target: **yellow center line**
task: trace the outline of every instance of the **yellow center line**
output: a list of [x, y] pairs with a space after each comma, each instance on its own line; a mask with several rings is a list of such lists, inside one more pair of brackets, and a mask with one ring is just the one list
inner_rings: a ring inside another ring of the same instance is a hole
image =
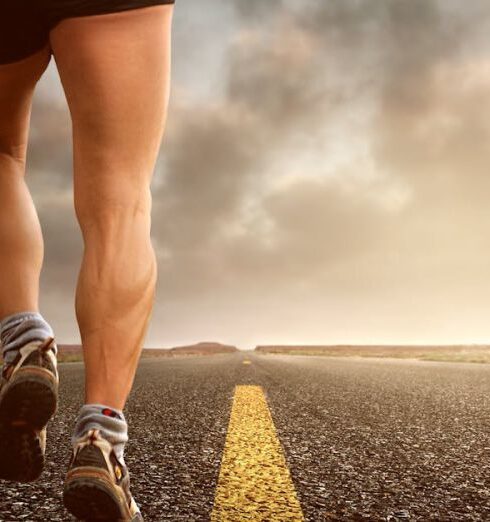
[[236, 387], [214, 503], [211, 522], [271, 521], [303, 521], [304, 517], [294, 487], [281, 445], [276, 432], [263, 390], [260, 386], [241, 385]]
[[246, 359], [244, 360], [243, 361], [243, 365], [250, 365], [251, 363], [251, 361], [247, 359]]

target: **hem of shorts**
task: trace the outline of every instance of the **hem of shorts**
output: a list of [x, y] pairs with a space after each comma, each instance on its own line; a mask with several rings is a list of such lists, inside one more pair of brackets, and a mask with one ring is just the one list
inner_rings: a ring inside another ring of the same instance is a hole
[[49, 24], [49, 30], [51, 31], [57, 24], [66, 19], [92, 16], [115, 13], [120, 12], [139, 9], [143, 9], [147, 7], [152, 7], [158, 5], [171, 5], [175, 4], [175, 0], [143, 0], [140, 5], [132, 3], [129, 5], [106, 5], [102, 7], [94, 4], [91, 8], [80, 8], [79, 10], [73, 9], [68, 15], [64, 13], [59, 15], [54, 15]]
[[30, 47], [29, 49], [25, 49], [20, 52], [15, 53], [4, 57], [0, 54], [0, 65], [7, 65], [16, 63], [27, 59], [33, 55], [39, 52], [43, 49], [49, 44], [49, 40], [46, 40], [34, 47]]

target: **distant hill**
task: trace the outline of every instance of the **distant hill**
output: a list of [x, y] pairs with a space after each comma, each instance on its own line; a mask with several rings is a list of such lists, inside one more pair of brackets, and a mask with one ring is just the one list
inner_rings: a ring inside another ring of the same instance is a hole
[[[143, 358], [156, 357], [171, 357], [191, 355], [211, 355], [237, 352], [238, 350], [235, 346], [227, 345], [216, 342], [200, 342], [192, 345], [186, 345], [169, 348], [143, 348], [142, 355]], [[59, 361], [76, 361], [82, 359], [82, 346], [78, 344], [58, 344], [59, 354]]]
[[201, 342], [191, 345], [187, 345], [171, 348], [171, 352], [175, 353], [184, 354], [192, 354], [205, 355], [209, 354], [232, 353], [239, 351], [235, 346], [229, 345], [225, 345], [220, 343], [214, 342]]

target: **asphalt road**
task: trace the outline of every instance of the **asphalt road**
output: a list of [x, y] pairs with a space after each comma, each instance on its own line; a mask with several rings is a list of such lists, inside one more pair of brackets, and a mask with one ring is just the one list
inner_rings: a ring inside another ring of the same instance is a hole
[[[473, 521], [490, 520], [490, 365], [285, 356], [251, 356], [251, 364], [243, 365], [244, 354], [142, 361], [126, 411], [130, 427], [130, 440], [126, 450], [126, 460], [130, 469], [133, 493], [147, 521], [208, 521], [211, 514], [235, 386], [241, 384], [255, 384], [263, 387], [305, 517], [309, 521], [334, 520], [370, 520]], [[72, 521], [63, 509], [61, 498], [62, 483], [69, 456], [69, 438], [74, 418], [82, 399], [83, 369], [80, 363], [60, 365], [60, 408], [48, 431], [48, 464], [42, 477], [35, 483], [23, 485], [0, 481], [0, 521]]]

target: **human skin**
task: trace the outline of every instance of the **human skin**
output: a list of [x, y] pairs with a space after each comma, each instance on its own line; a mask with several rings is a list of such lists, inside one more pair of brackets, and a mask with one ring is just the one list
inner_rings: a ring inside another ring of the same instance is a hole
[[0, 275], [0, 317], [27, 310], [38, 311], [39, 277], [43, 259], [43, 240], [37, 214], [24, 179], [26, 146], [32, 97], [36, 83], [49, 62], [51, 48], [71, 114], [73, 138], [73, 176], [75, 213], [83, 236], [84, 250], [76, 289], [75, 310], [83, 347], [85, 366], [85, 403], [101, 403], [123, 410], [134, 376], [153, 308], [157, 275], [157, 262], [150, 236], [152, 202], [150, 184], [166, 121], [170, 84], [171, 26], [174, 5], [158, 5], [113, 13], [64, 19], [51, 30], [49, 46], [24, 60], [0, 66]]

